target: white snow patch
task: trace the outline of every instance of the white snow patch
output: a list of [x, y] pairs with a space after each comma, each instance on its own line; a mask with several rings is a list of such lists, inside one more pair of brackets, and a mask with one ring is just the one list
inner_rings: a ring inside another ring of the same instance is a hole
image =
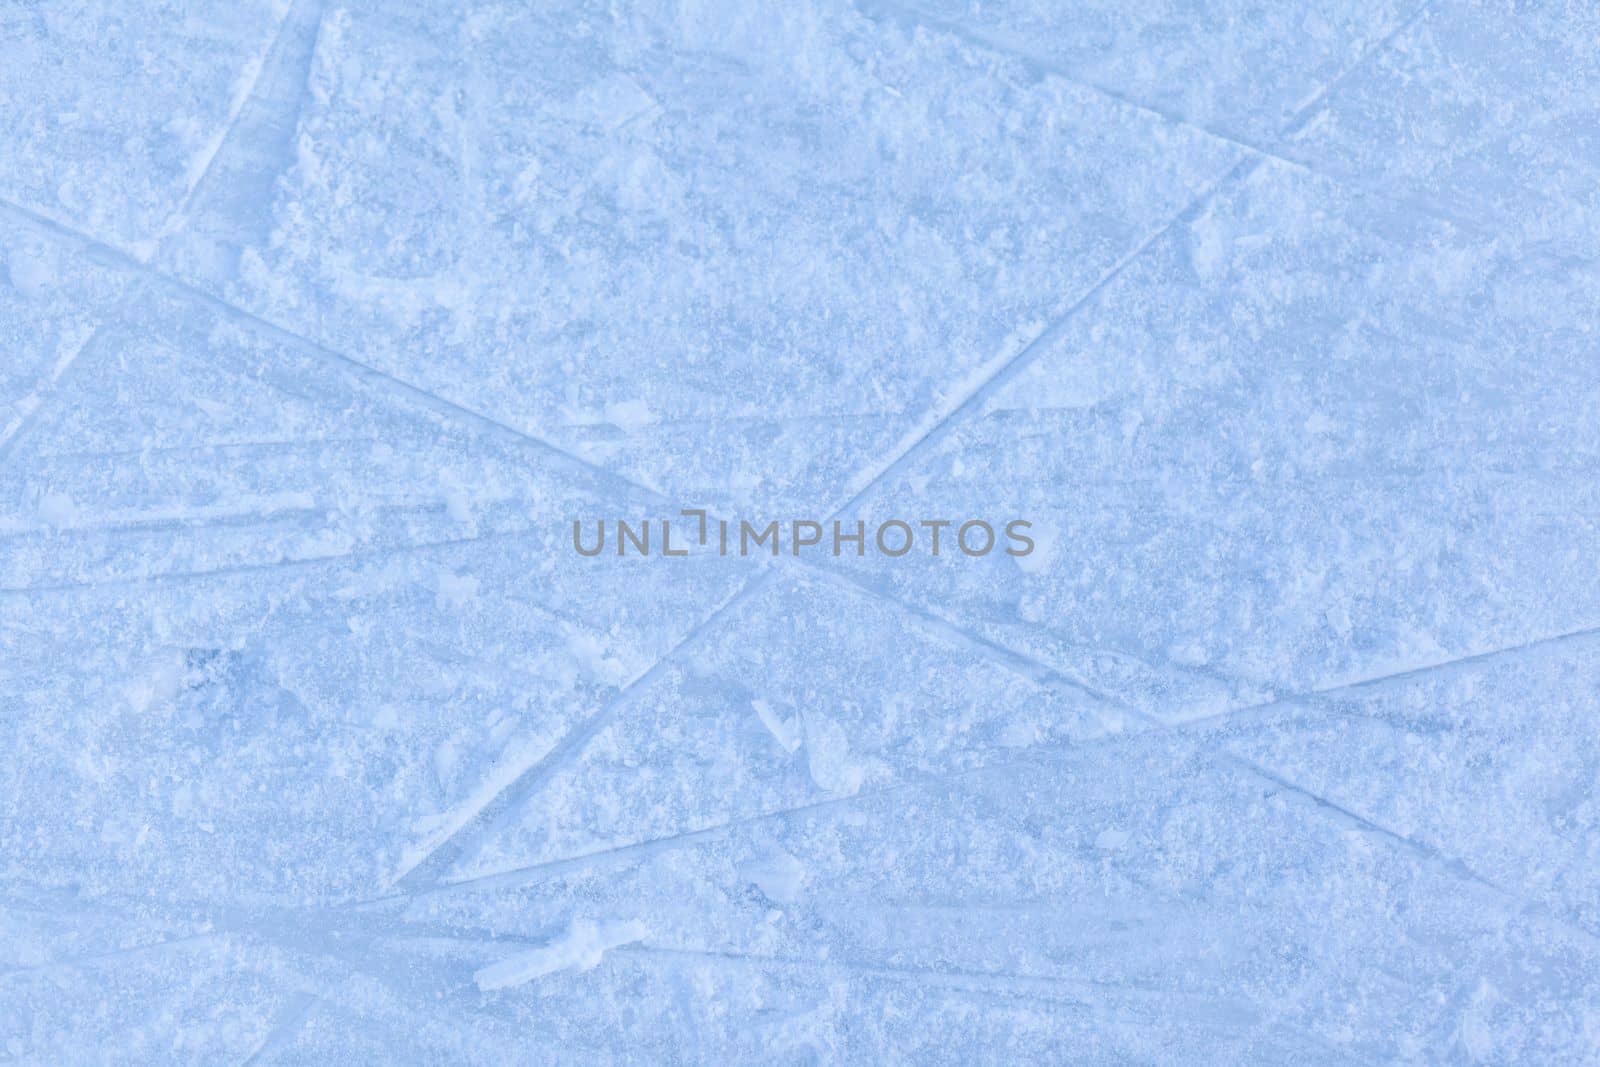
[[607, 644], [598, 636], [584, 632], [578, 631], [570, 634], [567, 641], [567, 652], [578, 667], [583, 676], [592, 681], [603, 684], [621, 686], [629, 680], [627, 667], [621, 659], [611, 653]]
[[751, 703], [761, 722], [782, 747], [788, 752], [793, 753], [803, 742], [798, 733], [796, 718], [782, 719], [765, 700], [755, 699]]
[[644, 399], [609, 403], [604, 408], [606, 421], [627, 432], [639, 429], [654, 421], [654, 416]]
[[470, 497], [462, 487], [456, 486], [445, 487], [444, 494], [447, 515], [452, 521], [460, 523], [470, 523], [473, 519], [473, 511]]
[[61, 527], [72, 525], [80, 514], [74, 501], [65, 493], [50, 493], [41, 498], [38, 505], [39, 516], [52, 526]]
[[807, 873], [804, 863], [780, 847], [772, 846], [763, 853], [749, 860], [740, 866], [739, 870], [742, 877], [755, 885], [770, 899], [782, 903], [791, 903], [798, 899], [807, 882]]
[[1095, 847], [1102, 851], [1118, 851], [1125, 847], [1131, 836], [1128, 832], [1120, 829], [1108, 827], [1098, 834], [1095, 841]]
[[127, 684], [122, 691], [129, 705], [136, 713], [141, 714], [165, 704], [175, 698], [182, 688], [184, 676], [184, 665], [182, 656], [176, 650], [166, 649], [156, 657], [149, 672]]
[[459, 575], [449, 571], [440, 571], [437, 576], [437, 602], [440, 607], [452, 607], [459, 610], [468, 606], [477, 598], [481, 585], [478, 578], [468, 575]]
[[9, 250], [6, 261], [6, 271], [9, 282], [21, 294], [31, 299], [42, 297], [58, 283], [57, 256], [48, 246], [39, 245], [28, 247], [15, 247]]
[[1492, 1061], [1494, 1057], [1496, 1038], [1494, 1025], [1490, 1017], [1499, 998], [1496, 989], [1486, 981], [1481, 980], [1471, 1002], [1462, 1014], [1459, 1030], [1461, 1041], [1470, 1059], [1479, 1063]]
[[850, 758], [848, 738], [842, 728], [830, 720], [813, 712], [803, 716], [809, 773], [817, 786], [831, 793], [852, 794], [858, 791], [864, 777], [864, 769]]
[[1009, 748], [1023, 748], [1031, 746], [1038, 741], [1038, 727], [1033, 723], [1019, 720], [1010, 722], [1002, 729], [999, 738], [999, 743], [1003, 746]]
[[639, 919], [598, 923], [584, 919], [574, 919], [565, 937], [538, 949], [510, 957], [480, 969], [473, 975], [480, 990], [489, 991], [517, 986], [559, 971], [571, 968], [581, 971], [591, 970], [601, 962], [607, 951], [640, 941], [649, 935], [649, 929]]
[[1033, 519], [1029, 528], [1019, 532], [1032, 539], [1034, 546], [1033, 550], [1026, 555], [1011, 557], [1019, 569], [1030, 575], [1036, 575], [1048, 571], [1057, 558], [1061, 540], [1060, 531], [1051, 523]]

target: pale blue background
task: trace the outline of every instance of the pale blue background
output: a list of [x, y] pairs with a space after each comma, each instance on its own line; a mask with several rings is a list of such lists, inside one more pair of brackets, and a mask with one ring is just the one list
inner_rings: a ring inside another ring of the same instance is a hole
[[[0, 1], [0, 1061], [21, 1063], [903, 1063], [1245, 1064], [1600, 1063], [1600, 12], [1589, 2], [846, 0], [599, 3]], [[571, 519], [662, 517], [695, 505], [749, 519], [1032, 518], [1036, 555], [847, 560], [579, 559]]]

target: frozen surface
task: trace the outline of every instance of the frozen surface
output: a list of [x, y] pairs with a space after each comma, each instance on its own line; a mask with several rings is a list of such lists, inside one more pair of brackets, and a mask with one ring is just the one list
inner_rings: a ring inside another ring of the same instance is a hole
[[[1600, 1063], [1600, 20], [1587, 3], [871, 0], [773, 3], [0, 3], [0, 1063]], [[1032, 520], [1033, 554], [880, 556], [582, 558], [570, 522], [673, 517], [685, 506], [752, 521]]]

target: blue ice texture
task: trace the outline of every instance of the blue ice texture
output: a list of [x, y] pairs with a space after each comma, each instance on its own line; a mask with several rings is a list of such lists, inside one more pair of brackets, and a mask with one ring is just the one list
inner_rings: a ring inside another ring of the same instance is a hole
[[[0, 1064], [1600, 1064], [1600, 5], [1581, 0], [0, 0]], [[1029, 539], [971, 553], [957, 537], [1017, 520]], [[722, 551], [723, 522], [778, 538]], [[576, 551], [572, 525], [611, 537], [598, 556]], [[650, 524], [649, 555], [618, 536]]]

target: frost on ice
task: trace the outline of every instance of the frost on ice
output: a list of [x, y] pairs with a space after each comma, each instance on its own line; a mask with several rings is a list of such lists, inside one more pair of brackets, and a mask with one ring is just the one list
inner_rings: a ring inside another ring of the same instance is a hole
[[[1600, 15], [1583, 4], [1046, 0], [550, 3], [84, 2], [0, 6], [0, 1060], [21, 1063], [1593, 1063], [1600, 1009], [1600, 582], [1599, 202]], [[579, 556], [572, 523], [681, 513], [737, 520], [933, 524], [1003, 514], [1031, 522], [1032, 554]]]

